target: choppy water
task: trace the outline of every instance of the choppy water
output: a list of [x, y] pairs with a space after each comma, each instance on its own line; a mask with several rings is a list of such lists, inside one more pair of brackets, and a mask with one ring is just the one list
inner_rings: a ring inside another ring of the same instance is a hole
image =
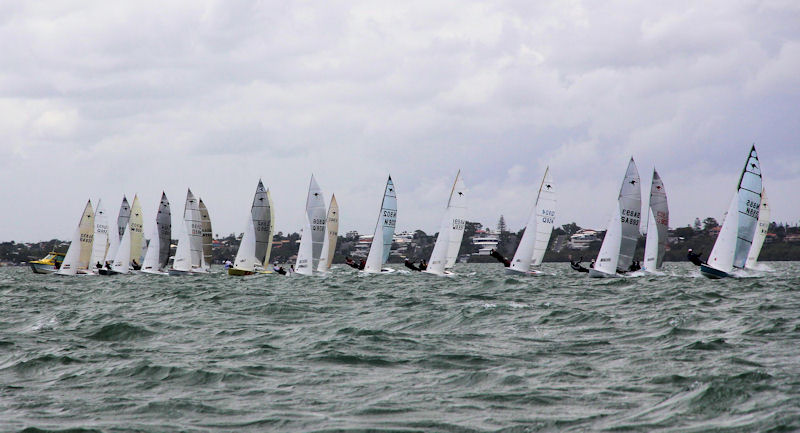
[[326, 278], [263, 276], [232, 278], [221, 273], [202, 277], [63, 277], [35, 275], [23, 268], [0, 269], [0, 431], [22, 431], [283, 431], [522, 432], [535, 431], [798, 431], [800, 422], [800, 263], [771, 263], [775, 271], [756, 278], [714, 281], [703, 279], [690, 264], [666, 264], [671, 276], [596, 280], [569, 271], [567, 263], [544, 266], [556, 275], [536, 278], [510, 278], [496, 265], [457, 265], [458, 277], [444, 278], [415, 274], [359, 276], [343, 268]]

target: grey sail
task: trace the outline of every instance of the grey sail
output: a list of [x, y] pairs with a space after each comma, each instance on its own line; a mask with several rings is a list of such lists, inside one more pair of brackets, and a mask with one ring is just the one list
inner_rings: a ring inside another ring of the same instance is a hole
[[209, 213], [202, 199], [199, 199], [199, 207], [201, 219], [202, 235], [202, 240], [203, 268], [207, 270], [209, 269], [212, 262], [212, 241], [213, 243], [212, 228]]
[[255, 256], [260, 265], [266, 266], [265, 260], [269, 243], [272, 237], [271, 228], [271, 216], [270, 201], [266, 190], [261, 180], [259, 180], [251, 209], [251, 215], [255, 232]]
[[617, 267], [623, 270], [628, 270], [631, 265], [640, 233], [639, 229], [641, 210], [641, 196], [640, 177], [633, 158], [631, 158], [626, 173], [625, 178], [622, 184], [618, 200], [619, 204], [621, 229], [621, 236], [620, 247], [618, 257]]
[[161, 269], [166, 269], [168, 262], [170, 250], [171, 237], [172, 233], [171, 228], [171, 214], [170, 205], [165, 193], [162, 192], [162, 195], [156, 219], [157, 233], [159, 240], [158, 263]]
[[123, 200], [120, 209], [117, 222], [118, 230], [118, 239], [121, 240], [130, 219], [131, 213], [131, 208], [125, 196], [123, 196]]

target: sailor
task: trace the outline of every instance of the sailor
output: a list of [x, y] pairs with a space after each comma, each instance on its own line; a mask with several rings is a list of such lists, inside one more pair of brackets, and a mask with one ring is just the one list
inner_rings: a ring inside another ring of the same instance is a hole
[[408, 259], [406, 258], [404, 261], [404, 266], [414, 271], [421, 271], [421, 269]]
[[423, 259], [421, 259], [419, 264], [418, 267], [420, 271], [425, 271], [427, 268], [427, 262]]
[[510, 261], [494, 249], [492, 249], [490, 253], [490, 255], [500, 262], [504, 264], [505, 267], [510, 267]]
[[141, 264], [140, 266], [136, 260], [137, 259], [133, 259], [131, 265], [132, 269], [136, 270], [140, 270], [141, 268]]
[[281, 275], [286, 275], [287, 273], [287, 272], [282, 266], [278, 266], [277, 262], [275, 262], [273, 267], [273, 271]]
[[570, 260], [571, 266], [572, 269], [577, 271], [580, 272], [584, 272], [588, 273], [590, 271], [584, 267], [579, 264], [583, 261], [583, 257], [581, 256], [577, 262]]
[[105, 264], [106, 269], [111, 270], [111, 263], [110, 261], [106, 261]]
[[97, 261], [96, 266], [95, 264], [96, 269], [102, 269], [103, 266], [100, 261]]
[[638, 261], [633, 260], [630, 266], [629, 267], [629, 271], [633, 272], [641, 269], [641, 267]]
[[706, 263], [700, 259], [703, 253], [702, 252], [698, 253], [694, 253], [692, 249], [690, 248], [689, 247], [687, 255], [687, 259], [693, 264], [697, 266], [699, 266]]
[[596, 259], [592, 259], [590, 263], [589, 267], [593, 269], [595, 265]]
[[351, 258], [350, 257], [346, 257], [345, 262], [347, 265], [355, 269], [359, 269], [359, 265]]
[[[229, 259], [224, 262], [224, 269], [228, 269], [232, 267], [233, 265], [232, 263]], [[274, 264], [277, 265], [277, 263]]]
[[366, 261], [363, 259], [361, 259], [358, 265], [358, 269], [360, 270], [364, 270], [366, 265]]

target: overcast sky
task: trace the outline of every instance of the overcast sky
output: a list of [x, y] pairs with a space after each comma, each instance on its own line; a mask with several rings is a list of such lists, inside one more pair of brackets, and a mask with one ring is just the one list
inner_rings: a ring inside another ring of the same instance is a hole
[[0, 240], [35, 241], [71, 237], [87, 199], [103, 199], [109, 214], [116, 215], [122, 195], [140, 195], [149, 231], [162, 189], [167, 192], [175, 215], [181, 215], [187, 187], [205, 200], [217, 234], [241, 233], [259, 177], [272, 190], [278, 231], [300, 231], [309, 177], [314, 173], [327, 198], [335, 192], [341, 210], [340, 231], [372, 232], [388, 173], [394, 178], [398, 200], [398, 228], [436, 232], [456, 171], [461, 168], [469, 193], [469, 219], [494, 226], [502, 213], [512, 231], [523, 227], [545, 168], [549, 164], [558, 190], [558, 223], [605, 229], [630, 156], [635, 157], [647, 193], [654, 164], [664, 181], [670, 205], [670, 227], [683, 226], [700, 217], [722, 218], [752, 143], [756, 143], [775, 221], [797, 222], [800, 217], [800, 3], [795, 0], [749, 1], [429, 1], [162, 1], [113, 2], [105, 1], [1, 2], [0, 12]]

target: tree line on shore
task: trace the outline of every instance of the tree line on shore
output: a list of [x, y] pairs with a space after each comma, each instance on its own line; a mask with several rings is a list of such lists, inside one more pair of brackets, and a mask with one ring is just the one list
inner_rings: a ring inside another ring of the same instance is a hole
[[[707, 257], [716, 239], [716, 230], [719, 225], [714, 218], [707, 218], [701, 222], [697, 220], [693, 226], [680, 227], [670, 231], [669, 243], [665, 257], [665, 261], [685, 261], [688, 248], [701, 252]], [[760, 261], [800, 261], [800, 227], [772, 222], [768, 230], [770, 235], [761, 250]], [[582, 257], [587, 261], [595, 257], [599, 251], [605, 232], [599, 232], [596, 240], [585, 250], [570, 250], [566, 244], [570, 236], [582, 229], [573, 222], [553, 229], [544, 262], [564, 262]], [[53, 239], [48, 241], [33, 243], [18, 243], [11, 241], [0, 243], [0, 262], [7, 264], [21, 264], [41, 258], [51, 251], [66, 252], [69, 242]], [[415, 230], [411, 239], [403, 244], [393, 244], [393, 249], [403, 253], [390, 255], [389, 263], [401, 263], [405, 257], [415, 261], [429, 258], [438, 233], [428, 234], [421, 230]], [[277, 232], [274, 236], [270, 262], [287, 263], [298, 253], [300, 234]], [[471, 262], [495, 262], [490, 256], [477, 254], [479, 246], [472, 244], [472, 238], [486, 230], [482, 223], [466, 222], [460, 253]], [[232, 233], [224, 237], [215, 236], [213, 252], [213, 259], [216, 264], [235, 258], [241, 237]], [[508, 257], [512, 257], [525, 229], [514, 232], [508, 231], [502, 215], [494, 231], [500, 239], [496, 250]], [[354, 257], [358, 236], [339, 236], [333, 263], [344, 263], [346, 257]], [[643, 257], [645, 240], [641, 237], [637, 246], [636, 257]]]

